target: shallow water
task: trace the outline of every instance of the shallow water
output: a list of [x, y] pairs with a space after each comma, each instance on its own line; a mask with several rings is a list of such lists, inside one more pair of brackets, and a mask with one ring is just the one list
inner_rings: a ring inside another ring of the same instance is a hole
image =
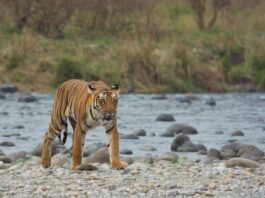
[[[128, 134], [138, 129], [145, 129], [149, 135], [152, 131], [157, 136], [153, 137], [142, 137], [138, 140], [120, 140], [121, 149], [125, 148], [132, 149], [134, 157], [139, 157], [147, 155], [158, 155], [170, 151], [170, 145], [174, 138], [158, 137], [161, 133], [165, 132], [168, 127], [175, 123], [181, 123], [193, 126], [200, 132], [196, 135], [190, 135], [191, 140], [195, 143], [202, 143], [208, 148], [220, 148], [230, 140], [236, 140], [243, 143], [254, 144], [265, 152], [265, 94], [261, 93], [231, 93], [229, 94], [198, 94], [199, 100], [193, 101], [192, 104], [180, 103], [176, 98], [185, 96], [180, 94], [167, 94], [168, 100], [155, 100], [151, 99], [155, 94], [129, 94], [121, 95], [118, 111], [118, 124], [119, 132], [123, 134]], [[42, 142], [43, 136], [48, 126], [50, 118], [50, 114], [53, 102], [53, 95], [43, 94], [33, 94], [40, 101], [33, 103], [25, 103], [17, 102], [19, 93], [8, 95], [7, 100], [0, 100], [0, 142], [7, 140], [15, 143], [15, 147], [0, 147], [6, 154], [16, 151], [31, 151], [37, 144]], [[85, 146], [93, 142], [105, 142], [106, 140], [104, 129], [99, 127], [87, 134]], [[174, 122], [159, 122], [155, 121], [156, 117], [162, 113], [172, 114], [176, 121]], [[146, 152], [138, 149], [144, 145], [153, 145], [158, 151]], [[1, 137], [2, 134], [20, 133], [21, 137], [25, 137], [29, 140], [17, 139], [19, 137]], [[229, 134], [236, 130], [240, 130], [246, 135], [241, 137], [233, 137]], [[208, 98], [215, 98], [217, 105], [213, 107], [205, 104]], [[192, 153], [177, 153], [192, 158], [199, 158], [199, 155]], [[69, 147], [71, 143], [71, 137], [69, 136], [66, 146]], [[215, 131], [223, 131], [224, 135], [216, 135]], [[23, 129], [17, 129], [16, 125], [24, 125]]]

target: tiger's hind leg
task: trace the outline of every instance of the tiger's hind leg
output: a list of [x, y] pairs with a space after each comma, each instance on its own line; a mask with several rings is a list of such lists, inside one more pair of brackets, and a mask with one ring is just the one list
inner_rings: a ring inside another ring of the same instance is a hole
[[[41, 156], [42, 160], [42, 164], [44, 168], [48, 168], [50, 166], [51, 162], [51, 145], [53, 141], [56, 137], [59, 137], [62, 130], [60, 129], [57, 130], [54, 128], [52, 123], [50, 123], [48, 131], [45, 134], [44, 138], [44, 142], [42, 146], [42, 154]], [[66, 130], [66, 126], [64, 125], [60, 128], [64, 128], [62, 129]]]
[[74, 138], [74, 133], [76, 126], [76, 121], [71, 117], [68, 118], [72, 127], [73, 131], [72, 141], [72, 145], [70, 149], [70, 156], [72, 157], [73, 146]]
[[48, 131], [45, 133], [44, 142], [42, 146], [42, 154], [41, 156], [42, 160], [42, 164], [44, 168], [48, 168], [50, 166], [51, 162], [51, 144], [55, 137], [53, 137], [49, 135], [49, 131]]

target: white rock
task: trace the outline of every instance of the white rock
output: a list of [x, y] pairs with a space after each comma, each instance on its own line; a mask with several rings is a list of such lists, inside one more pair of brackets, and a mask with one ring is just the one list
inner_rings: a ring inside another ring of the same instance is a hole
[[67, 163], [68, 159], [67, 155], [63, 154], [61, 154], [59, 153], [52, 157], [51, 162], [51, 166], [54, 166], [63, 167], [64, 164]]

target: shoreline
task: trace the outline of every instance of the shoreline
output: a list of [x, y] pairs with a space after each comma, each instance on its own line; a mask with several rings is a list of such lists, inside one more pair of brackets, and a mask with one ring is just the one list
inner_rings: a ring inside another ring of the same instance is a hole
[[259, 164], [259, 168], [243, 168], [239, 167], [227, 168], [226, 161], [214, 162], [207, 165], [202, 162], [196, 162], [185, 159], [180, 159], [176, 161], [168, 161], [156, 159], [151, 164], [140, 160], [136, 160], [124, 170], [119, 171], [111, 169], [108, 164], [93, 163], [92, 165], [96, 166], [98, 170], [90, 171], [83, 171], [73, 170], [56, 165], [47, 169], [41, 167], [39, 157], [31, 157], [18, 162], [11, 164], [8, 168], [0, 170], [0, 176], [1, 180], [0, 189], [0, 196], [4, 198], [7, 197], [253, 197], [262, 197], [265, 193], [264, 179], [265, 169], [265, 163]]

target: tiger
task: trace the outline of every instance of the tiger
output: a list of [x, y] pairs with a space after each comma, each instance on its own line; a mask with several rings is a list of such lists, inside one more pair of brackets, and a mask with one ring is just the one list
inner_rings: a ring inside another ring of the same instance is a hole
[[107, 145], [110, 158], [110, 164], [113, 169], [123, 169], [127, 167], [126, 163], [121, 161], [119, 155], [119, 136], [117, 126], [117, 107], [119, 100], [119, 86], [116, 84], [110, 87], [101, 80], [88, 82], [83, 80], [73, 79], [61, 84], [56, 91], [54, 101], [53, 108], [51, 114], [51, 118], [48, 129], [45, 133], [42, 149], [41, 159], [43, 168], [48, 168], [51, 164], [51, 144], [56, 137], [61, 137], [61, 132], [64, 132], [64, 136], [62, 142], [64, 144], [67, 138], [67, 127], [68, 119], [73, 129], [72, 156], [72, 161], [71, 168], [73, 169], [82, 164], [83, 149], [86, 133], [96, 127], [104, 126], [107, 137]]

